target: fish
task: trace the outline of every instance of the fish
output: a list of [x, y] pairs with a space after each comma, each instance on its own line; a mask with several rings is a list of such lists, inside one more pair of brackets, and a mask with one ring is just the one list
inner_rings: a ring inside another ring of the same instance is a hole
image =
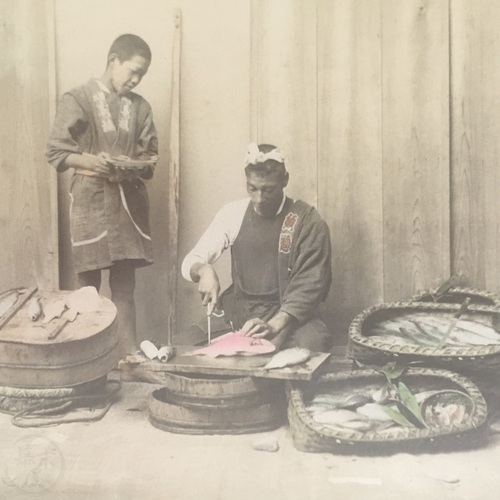
[[311, 351], [305, 348], [293, 347], [295, 348], [291, 348], [285, 349], [276, 353], [271, 359], [263, 368], [267, 370], [279, 368], [283, 368], [289, 366], [297, 365], [306, 361], [311, 357]]
[[59, 318], [65, 310], [66, 306], [64, 299], [55, 299], [47, 304], [43, 309], [44, 316], [43, 323], [46, 324], [56, 318]]
[[70, 309], [74, 309], [80, 313], [93, 312], [98, 310], [101, 304], [102, 300], [96, 288], [92, 286], [86, 286], [74, 291], [66, 297], [66, 306]]
[[360, 420], [353, 420], [345, 423], [342, 426], [352, 430], [354, 430], [362, 432], [366, 432], [373, 429], [375, 427], [375, 423], [370, 421]]
[[[435, 315], [423, 313], [414, 313], [382, 321], [373, 325], [367, 333], [373, 340], [386, 341], [390, 340], [396, 345], [414, 345], [426, 347], [438, 347], [443, 337], [447, 333], [450, 323], [449, 315]], [[492, 324], [488, 324], [480, 317], [476, 322], [471, 316], [460, 319], [446, 341], [445, 345], [452, 346], [475, 345], [500, 345], [500, 334]]]
[[209, 345], [183, 354], [184, 356], [189, 355], [204, 355], [212, 358], [216, 358], [220, 356], [235, 356], [240, 355], [247, 356], [273, 353], [276, 349], [275, 345], [265, 339], [251, 337], [246, 335], [241, 330], [236, 332], [231, 332], [213, 339]]
[[28, 317], [33, 321], [37, 321], [40, 317], [42, 313], [42, 308], [39, 300], [36, 296], [29, 301], [27, 308]]
[[0, 297], [0, 318], [2, 318], [16, 303], [20, 294], [19, 289], [14, 289], [3, 293]]
[[63, 317], [69, 321], [67, 322], [71, 322], [75, 321], [76, 317], [78, 316], [79, 312], [77, 309], [71, 308], [70, 309], [66, 309], [63, 314]]
[[371, 420], [375, 420], [384, 422], [388, 421], [392, 421], [391, 417], [387, 414], [381, 406], [375, 403], [368, 403], [364, 405], [357, 408], [356, 412], [365, 417]]
[[482, 337], [490, 341], [495, 342], [500, 342], [500, 334], [491, 326], [485, 325], [481, 323], [474, 321], [464, 319], [460, 319], [456, 327], [458, 331], [462, 331]]
[[354, 409], [360, 406], [365, 405], [373, 401], [371, 397], [363, 394], [352, 394], [345, 399], [344, 403], [342, 403], [341, 408], [350, 409]]
[[312, 405], [327, 407], [334, 409], [340, 408], [345, 401], [346, 397], [344, 394], [324, 393], [318, 393], [310, 400], [309, 404]]
[[312, 415], [312, 419], [319, 424], [338, 429], [340, 427], [360, 432], [366, 432], [374, 428], [375, 423], [370, 421], [366, 418], [350, 410], [340, 409], [336, 410], [327, 410], [322, 412], [318, 412]]
[[318, 423], [342, 425], [350, 421], [359, 420], [367, 420], [367, 419], [353, 411], [344, 409], [338, 409], [334, 410], [326, 410], [322, 412], [318, 412], [313, 415], [313, 420]]
[[310, 413], [314, 413], [321, 412], [326, 410], [339, 409], [340, 407], [335, 405], [321, 404], [315, 403], [313, 403], [306, 406], [305, 407], [306, 410]]
[[343, 394], [327, 393], [321, 393], [316, 395], [308, 401], [306, 408], [309, 412], [314, 412], [327, 410], [346, 409], [351, 410], [355, 407], [355, 403], [360, 402], [360, 404], [366, 404], [365, 396], [354, 395], [347, 397]]

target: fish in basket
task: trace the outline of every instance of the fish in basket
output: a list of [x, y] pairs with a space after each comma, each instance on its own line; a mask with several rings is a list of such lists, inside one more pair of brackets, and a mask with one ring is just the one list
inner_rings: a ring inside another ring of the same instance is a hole
[[379, 365], [392, 361], [403, 363], [419, 361], [423, 364], [468, 373], [496, 372], [500, 367], [500, 308], [473, 304], [467, 299], [462, 304], [420, 302], [403, 302], [377, 305], [366, 310], [354, 318], [349, 328], [348, 345], [348, 356], [360, 362]]
[[288, 409], [288, 419], [295, 447], [301, 451], [358, 454], [383, 454], [416, 451], [440, 451], [466, 448], [483, 444], [486, 433], [487, 405], [479, 389], [469, 379], [447, 370], [428, 368], [402, 368], [390, 363], [380, 370], [361, 370], [350, 372], [330, 373], [320, 376], [314, 384], [287, 383]]

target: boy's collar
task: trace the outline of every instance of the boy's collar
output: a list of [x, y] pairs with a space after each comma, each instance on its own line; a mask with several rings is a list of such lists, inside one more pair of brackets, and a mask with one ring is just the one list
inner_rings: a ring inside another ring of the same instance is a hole
[[111, 92], [107, 86], [100, 80], [96, 78], [95, 80], [100, 88], [104, 91], [108, 93], [112, 93]]

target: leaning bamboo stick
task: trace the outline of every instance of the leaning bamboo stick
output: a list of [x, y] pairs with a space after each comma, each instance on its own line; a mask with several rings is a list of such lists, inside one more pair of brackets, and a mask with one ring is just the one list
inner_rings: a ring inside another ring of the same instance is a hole
[[177, 8], [174, 12], [174, 35], [172, 53], [172, 77], [171, 100], [170, 133], [170, 152], [168, 176], [168, 190], [169, 194], [168, 211], [168, 268], [167, 272], [168, 294], [167, 344], [171, 346], [176, 326], [176, 306], [177, 284], [178, 254], [179, 195], [179, 171], [180, 149], [180, 63], [181, 41], [181, 10]]

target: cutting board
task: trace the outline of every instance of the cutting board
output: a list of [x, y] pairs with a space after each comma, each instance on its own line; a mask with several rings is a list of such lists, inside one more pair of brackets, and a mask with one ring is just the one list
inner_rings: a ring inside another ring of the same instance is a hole
[[188, 356], [182, 355], [198, 348], [194, 346], [175, 346], [176, 354], [172, 359], [165, 363], [155, 360], [151, 360], [141, 355], [135, 355], [120, 362], [119, 367], [124, 368], [132, 375], [135, 371], [139, 379], [142, 372], [174, 372], [192, 374], [236, 376], [247, 376], [288, 380], [311, 380], [315, 372], [330, 357], [330, 353], [314, 353], [308, 361], [294, 366], [264, 371], [263, 366], [272, 358], [273, 354], [250, 356], [237, 356], [212, 358], [202, 355]]

